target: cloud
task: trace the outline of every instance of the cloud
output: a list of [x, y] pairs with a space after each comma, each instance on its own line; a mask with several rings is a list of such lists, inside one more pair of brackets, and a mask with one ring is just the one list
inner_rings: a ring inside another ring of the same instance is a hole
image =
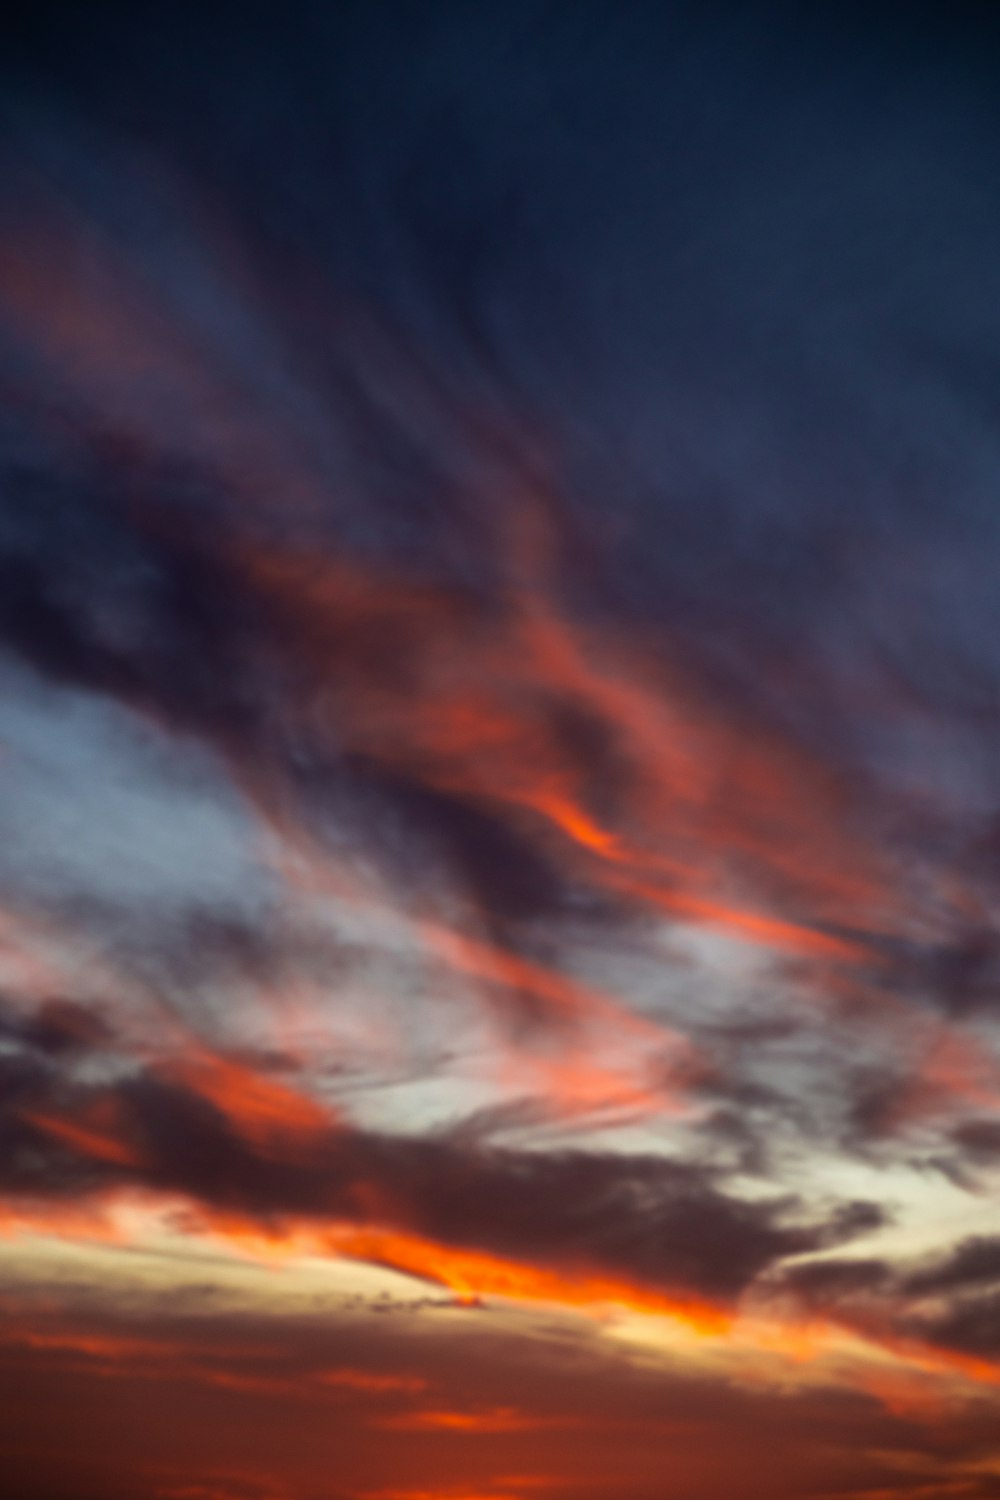
[[[51, 1072], [29, 1063], [9, 1091], [7, 1192], [41, 1195], [131, 1186], [184, 1197], [219, 1215], [278, 1230], [305, 1220], [319, 1233], [343, 1225], [402, 1234], [438, 1245], [447, 1283], [448, 1248], [478, 1252], [573, 1277], [618, 1279], [619, 1285], [708, 1301], [730, 1302], [775, 1261], [870, 1227], [877, 1217], [850, 1204], [827, 1224], [792, 1225], [787, 1200], [745, 1201], [724, 1192], [701, 1168], [655, 1156], [622, 1156], [581, 1150], [536, 1152], [441, 1139], [380, 1135], [351, 1128], [290, 1087], [231, 1062], [198, 1055], [121, 1079], [106, 1090], [68, 1093]], [[372, 1259], [391, 1254], [392, 1234], [387, 1232], [383, 1251], [374, 1237]]]
[[1000, 1122], [988, 1117], [968, 1120], [956, 1127], [954, 1138], [962, 1154], [974, 1162], [979, 1161], [991, 1162], [995, 1157], [1000, 1156]]
[[974, 1235], [921, 1258], [827, 1258], [804, 1261], [779, 1268], [771, 1279], [770, 1292], [781, 1296], [790, 1294], [817, 1315], [834, 1319], [847, 1329], [872, 1337], [913, 1362], [916, 1369], [927, 1368], [937, 1359], [942, 1366], [995, 1384], [1000, 1378], [997, 1368], [1000, 1265], [996, 1238]]
[[[934, 20], [920, 7], [888, 40], [853, 8], [547, 6], [291, 6], [273, 18], [175, 6], [153, 26], [121, 6], [81, 18], [25, 14], [11, 40], [0, 161], [0, 994], [0, 1224], [111, 1238], [145, 1214], [176, 1235], [389, 1266], [447, 1291], [475, 1332], [444, 1380], [405, 1360], [403, 1314], [365, 1320], [386, 1360], [316, 1358], [302, 1328], [264, 1359], [199, 1346], [199, 1333], [22, 1325], [0, 1356], [39, 1382], [14, 1403], [35, 1445], [15, 1477], [25, 1494], [306, 1500], [400, 1494], [659, 1497], [667, 1444], [678, 1500], [748, 1493], [867, 1495], [990, 1485], [974, 1391], [996, 1379], [995, 1237], [983, 1186], [997, 1161], [997, 525], [995, 108], [970, 10]], [[658, 1323], [692, 1362], [683, 1380], [602, 1347], [577, 1384], [546, 1355], [540, 1375], [486, 1330], [494, 1297], [512, 1323], [616, 1307], [615, 1339]], [[322, 1400], [379, 1410], [342, 1474], [335, 1461], [347, 1416], [306, 1472]], [[132, 1450], [127, 1376], [144, 1365], [161, 1403]], [[902, 1412], [952, 1401], [954, 1438], [875, 1409], [865, 1390]], [[72, 1477], [38, 1435], [50, 1396], [80, 1461]], [[88, 1373], [110, 1390], [123, 1464], [109, 1475], [111, 1443]], [[190, 1472], [178, 1471], [171, 1409], [192, 1441]], [[656, 1425], [667, 1405], [688, 1446]], [[641, 1397], [637, 1441], [623, 1399]]]
[[985, 1362], [995, 1363], [1000, 1347], [1000, 1294], [994, 1293], [959, 1298], [941, 1315], [915, 1315], [909, 1319], [908, 1326], [911, 1331], [929, 1342]]
[[[948, 1422], [921, 1425], [865, 1396], [787, 1387], [776, 1391], [717, 1382], [643, 1359], [624, 1360], [593, 1331], [577, 1330], [571, 1338], [512, 1330], [471, 1313], [463, 1324], [365, 1319], [344, 1311], [307, 1309], [297, 1315], [247, 1304], [181, 1303], [149, 1294], [126, 1308], [113, 1285], [97, 1297], [92, 1281], [86, 1295], [40, 1296], [19, 1287], [19, 1315], [7, 1317], [0, 1347], [0, 1377], [12, 1387], [2, 1415], [3, 1434], [21, 1432], [11, 1460], [26, 1495], [121, 1494], [193, 1486], [249, 1498], [276, 1492], [313, 1500], [330, 1493], [329, 1473], [335, 1463], [339, 1495], [359, 1500], [375, 1492], [473, 1495], [595, 1492], [651, 1500], [661, 1479], [665, 1444], [684, 1500], [709, 1500], [727, 1480], [748, 1500], [763, 1476], [776, 1492], [804, 1492], [821, 1484], [851, 1497], [956, 1473], [968, 1474], [973, 1500], [990, 1495], [993, 1406], [951, 1410]], [[74, 1445], [50, 1443], [40, 1414], [66, 1422]], [[468, 1426], [437, 1419], [468, 1418]]]
[[944, 1259], [909, 1274], [903, 1282], [904, 1290], [912, 1296], [935, 1296], [969, 1289], [981, 1284], [1000, 1280], [1000, 1239], [983, 1236], [965, 1239], [955, 1246]]

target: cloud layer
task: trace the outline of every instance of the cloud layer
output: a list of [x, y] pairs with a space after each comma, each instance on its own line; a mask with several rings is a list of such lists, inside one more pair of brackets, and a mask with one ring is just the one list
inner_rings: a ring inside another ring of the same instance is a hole
[[[86, 17], [35, 11], [11, 31], [0, 129], [0, 1100], [0, 1285], [30, 1299], [0, 1335], [0, 1372], [14, 1393], [8, 1449], [25, 1500], [153, 1493], [165, 1500], [478, 1500], [661, 1495], [664, 1454], [678, 1454], [677, 1500], [756, 1495], [988, 1497], [1000, 1470], [984, 1414], [1000, 1380], [998, 925], [996, 374], [997, 234], [992, 26], [978, 7], [912, 8], [904, 31], [877, 7], [515, 5], [473, 8], [293, 5], [282, 17], [172, 6], [152, 25], [116, 6]], [[202, 1314], [185, 1268], [204, 1262], [222, 1293], [248, 1274], [245, 1257], [281, 1260], [279, 1303], [319, 1273], [356, 1278], [327, 1335], [268, 1299]], [[90, 1381], [130, 1431], [130, 1381], [151, 1392], [143, 1442], [98, 1443]], [[172, 1307], [128, 1279], [146, 1254], [175, 1269]], [[320, 1410], [347, 1454], [335, 1479], [323, 1444], [298, 1457]], [[192, 1457], [183, 1473], [163, 1444], [175, 1417]], [[46, 1450], [41, 1412], [66, 1428], [60, 1455]]]

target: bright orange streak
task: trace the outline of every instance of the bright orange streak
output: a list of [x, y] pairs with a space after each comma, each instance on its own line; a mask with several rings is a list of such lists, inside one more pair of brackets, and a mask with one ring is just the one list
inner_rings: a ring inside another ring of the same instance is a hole
[[[992, 1388], [1000, 1387], [1000, 1363], [896, 1336], [891, 1329], [864, 1330], [834, 1321], [778, 1324], [745, 1322], [736, 1312], [695, 1297], [656, 1291], [622, 1278], [571, 1265], [559, 1269], [512, 1261], [481, 1251], [445, 1246], [404, 1231], [292, 1221], [263, 1227], [199, 1207], [190, 1211], [191, 1229], [215, 1234], [258, 1257], [283, 1252], [286, 1256], [327, 1254], [381, 1266], [446, 1287], [456, 1299], [473, 1307], [481, 1297], [495, 1296], [528, 1303], [546, 1303], [601, 1317], [613, 1307], [668, 1319], [701, 1339], [729, 1348], [737, 1358], [754, 1350], [799, 1364], [834, 1357], [833, 1378], [870, 1392], [889, 1408], [934, 1412], [933, 1393], [921, 1391], [906, 1375], [959, 1379]], [[188, 1378], [241, 1389], [293, 1393], [311, 1386], [338, 1386], [373, 1392], [426, 1389], [421, 1380], [346, 1369], [321, 1370], [286, 1381], [237, 1371], [228, 1372], [183, 1361]], [[5, 1337], [43, 1349], [77, 1351], [111, 1363], [140, 1359], [147, 1366], [153, 1352], [175, 1357], [180, 1351], [141, 1340], [14, 1331]], [[126, 1241], [107, 1211], [88, 1220], [81, 1204], [65, 1222], [43, 1214], [9, 1215], [7, 1228]], [[458, 1413], [454, 1422], [422, 1417], [419, 1426], [472, 1431], [476, 1414]], [[871, 1354], [877, 1351], [900, 1362], [896, 1369], [872, 1365]], [[488, 1430], [514, 1430], [507, 1417], [498, 1415]]]
[[735, 1317], [727, 1310], [696, 1298], [656, 1292], [619, 1278], [582, 1269], [554, 1270], [499, 1258], [484, 1251], [448, 1247], [415, 1235], [384, 1229], [346, 1228], [326, 1235], [327, 1248], [335, 1254], [380, 1265], [433, 1281], [448, 1288], [461, 1301], [474, 1303], [482, 1296], [499, 1296], [515, 1300], [547, 1302], [580, 1308], [623, 1307], [670, 1317], [708, 1339], [723, 1337], [731, 1328]]
[[529, 1431], [547, 1427], [573, 1425], [566, 1419], [550, 1419], [535, 1417], [506, 1408], [498, 1408], [493, 1410], [468, 1412], [441, 1410], [416, 1411], [383, 1419], [377, 1425], [385, 1429], [401, 1431], [451, 1431], [475, 1433], [501, 1433]]
[[[314, 1254], [319, 1247], [333, 1255], [378, 1265], [446, 1287], [457, 1300], [473, 1307], [481, 1297], [496, 1296], [516, 1301], [548, 1303], [599, 1315], [614, 1307], [670, 1319], [705, 1340], [725, 1341], [739, 1328], [738, 1313], [696, 1297], [660, 1292], [620, 1278], [578, 1267], [555, 1269], [508, 1260], [483, 1251], [446, 1246], [414, 1234], [381, 1228], [331, 1228], [291, 1226], [299, 1251]], [[770, 1326], [751, 1335], [755, 1346], [798, 1363], [819, 1359], [826, 1351], [841, 1352], [843, 1331], [899, 1359], [901, 1363], [937, 1376], [957, 1375], [977, 1384], [1000, 1385], [1000, 1364], [972, 1356], [895, 1337], [888, 1331], [860, 1334], [856, 1328], [812, 1320], [807, 1323]], [[216, 1227], [236, 1243], [261, 1243], [261, 1233], [230, 1218], [221, 1221], [213, 1216], [205, 1226]]]

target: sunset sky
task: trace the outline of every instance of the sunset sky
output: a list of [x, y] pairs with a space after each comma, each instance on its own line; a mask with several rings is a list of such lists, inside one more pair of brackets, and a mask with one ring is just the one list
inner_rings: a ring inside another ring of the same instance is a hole
[[1000, 1491], [1000, 40], [991, 5], [593, 0], [112, 4], [19, 6], [0, 37], [0, 1484], [11, 1500], [992, 1500]]

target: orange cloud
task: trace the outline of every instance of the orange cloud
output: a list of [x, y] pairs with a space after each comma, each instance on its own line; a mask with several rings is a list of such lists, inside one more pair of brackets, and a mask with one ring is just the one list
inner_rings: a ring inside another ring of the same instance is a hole
[[294, 1142], [308, 1142], [329, 1131], [336, 1119], [334, 1112], [319, 1105], [315, 1100], [261, 1072], [219, 1054], [194, 1048], [185, 1055], [162, 1063], [158, 1070], [160, 1076], [177, 1082], [206, 1099], [222, 1113], [233, 1128], [254, 1146], [266, 1154]]
[[566, 1418], [545, 1418], [507, 1408], [474, 1411], [424, 1410], [409, 1412], [380, 1420], [378, 1425], [389, 1430], [404, 1431], [439, 1431], [466, 1432], [476, 1434], [519, 1432], [555, 1426], [559, 1427], [568, 1425]]
[[345, 1228], [325, 1232], [325, 1242], [332, 1253], [380, 1265], [439, 1283], [453, 1293], [458, 1300], [473, 1303], [482, 1296], [497, 1296], [530, 1302], [547, 1302], [584, 1309], [619, 1306], [670, 1317], [706, 1337], [721, 1338], [733, 1326], [732, 1312], [699, 1299], [655, 1292], [628, 1281], [579, 1269], [553, 1270], [501, 1258], [482, 1251], [453, 1248], [414, 1235], [380, 1229]]
[[428, 1382], [421, 1377], [396, 1375], [345, 1368], [335, 1368], [319, 1371], [315, 1377], [321, 1384], [343, 1387], [361, 1392], [382, 1393], [403, 1392], [414, 1393], [426, 1390]]
[[95, 1160], [127, 1167], [140, 1168], [143, 1164], [141, 1155], [118, 1133], [112, 1134], [97, 1128], [100, 1121], [111, 1127], [117, 1123], [112, 1117], [111, 1100], [101, 1100], [87, 1112], [94, 1121], [94, 1126], [29, 1110], [21, 1111], [21, 1118], [54, 1139], [70, 1147], [73, 1151]]
[[390, 1489], [364, 1492], [361, 1500], [521, 1500], [517, 1495], [507, 1491], [501, 1492], [495, 1490], [471, 1492], [464, 1488], [459, 1490], [436, 1487], [432, 1490], [424, 1489]]
[[[239, 561], [293, 657], [315, 672], [315, 692], [297, 707], [311, 733], [324, 738], [327, 714], [336, 706], [336, 735], [353, 749], [432, 788], [505, 814], [573, 874], [638, 902], [781, 949], [838, 960], [858, 959], [863, 948], [822, 929], [824, 921], [866, 927], [891, 898], [871, 847], [847, 831], [842, 794], [820, 763], [759, 727], [737, 726], [699, 693], [681, 666], [604, 626], [599, 633], [573, 620], [557, 603], [557, 587], [537, 569], [518, 576], [488, 604], [473, 602], [437, 583], [354, 562], [243, 546]], [[562, 704], [587, 717], [617, 746], [614, 796], [594, 794], [592, 769], [561, 736], [553, 706]], [[738, 868], [760, 889], [782, 890], [810, 913], [804, 920], [735, 902], [727, 891]], [[376, 665], [391, 641], [408, 667], [384, 684]]]

